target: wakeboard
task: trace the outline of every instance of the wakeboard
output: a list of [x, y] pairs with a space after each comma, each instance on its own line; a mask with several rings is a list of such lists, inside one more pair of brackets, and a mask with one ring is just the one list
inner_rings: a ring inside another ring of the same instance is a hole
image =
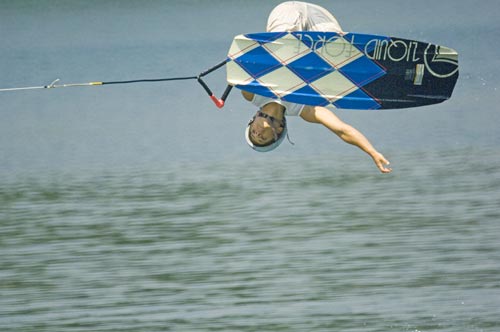
[[229, 84], [242, 90], [275, 99], [301, 104], [323, 106], [332, 108], [370, 110], [375, 109], [395, 109], [421, 106], [439, 103], [450, 98], [458, 78], [458, 53], [450, 48], [420, 41], [368, 34], [301, 31], [294, 32], [253, 33], [235, 36], [229, 50], [227, 61], [227, 80]]

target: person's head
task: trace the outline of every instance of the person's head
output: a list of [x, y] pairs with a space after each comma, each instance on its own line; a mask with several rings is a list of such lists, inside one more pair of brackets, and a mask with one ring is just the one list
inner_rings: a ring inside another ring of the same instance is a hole
[[280, 120], [259, 110], [248, 124], [245, 134], [246, 140], [250, 147], [259, 152], [267, 152], [273, 150], [281, 144], [287, 134], [287, 129], [285, 116]]

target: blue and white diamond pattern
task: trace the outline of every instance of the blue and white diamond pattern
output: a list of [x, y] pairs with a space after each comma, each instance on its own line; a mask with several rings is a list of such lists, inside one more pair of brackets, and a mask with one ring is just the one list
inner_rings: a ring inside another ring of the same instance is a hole
[[377, 100], [363, 90], [363, 86], [386, 74], [384, 69], [366, 56], [355, 44], [352, 35], [340, 35], [335, 33], [315, 32], [298, 32], [284, 33], [265, 33], [242, 35], [235, 37], [228, 54], [227, 73], [229, 83], [245, 90], [268, 97], [301, 104], [318, 105], [336, 108], [369, 109], [378, 109], [380, 105]]

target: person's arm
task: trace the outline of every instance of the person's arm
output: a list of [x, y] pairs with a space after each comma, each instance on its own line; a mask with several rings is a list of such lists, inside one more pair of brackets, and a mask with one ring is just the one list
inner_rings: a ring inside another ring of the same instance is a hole
[[382, 173], [388, 173], [392, 171], [392, 169], [387, 167], [389, 163], [382, 154], [377, 151], [363, 134], [353, 127], [343, 122], [332, 112], [326, 108], [318, 106], [305, 106], [300, 115], [305, 121], [313, 123], [320, 123], [340, 137], [343, 140], [348, 143], [358, 147], [372, 157], [376, 165]]
[[254, 96], [254, 94], [243, 90], [241, 92], [245, 100], [252, 102], [251, 101], [253, 100]]

